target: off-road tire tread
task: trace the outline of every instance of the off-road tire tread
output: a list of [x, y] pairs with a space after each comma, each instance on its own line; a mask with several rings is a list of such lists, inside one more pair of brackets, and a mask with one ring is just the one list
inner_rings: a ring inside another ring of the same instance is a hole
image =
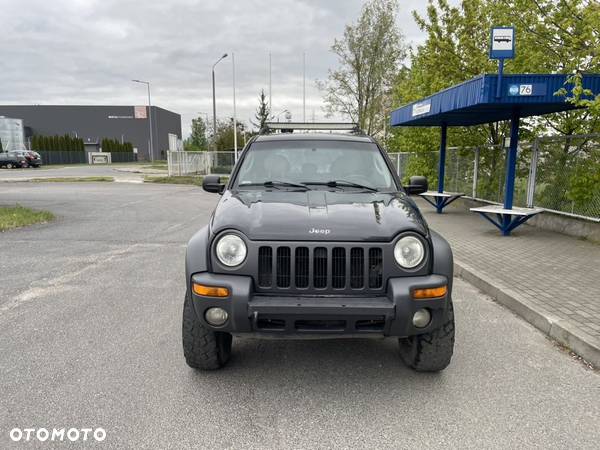
[[428, 333], [399, 339], [400, 347], [400, 355], [405, 364], [415, 370], [421, 372], [435, 372], [443, 370], [449, 365], [453, 352], [455, 337], [455, 329], [453, 305], [449, 298], [446, 310], [446, 320], [441, 327]]
[[224, 366], [229, 358], [231, 347], [231, 335], [227, 333], [220, 333], [209, 329], [200, 322], [193, 307], [191, 297], [186, 293], [183, 311], [182, 333], [183, 349], [185, 358], [188, 365], [193, 368], [204, 370], [215, 370]]

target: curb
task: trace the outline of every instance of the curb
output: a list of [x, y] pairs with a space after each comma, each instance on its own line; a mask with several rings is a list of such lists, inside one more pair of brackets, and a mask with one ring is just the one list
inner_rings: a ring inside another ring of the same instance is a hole
[[470, 283], [502, 305], [508, 308], [544, 333], [549, 337], [568, 348], [595, 367], [600, 367], [600, 341], [575, 327], [570, 323], [554, 315], [528, 300], [506, 285], [485, 275], [468, 265], [455, 259], [454, 264], [455, 275]]

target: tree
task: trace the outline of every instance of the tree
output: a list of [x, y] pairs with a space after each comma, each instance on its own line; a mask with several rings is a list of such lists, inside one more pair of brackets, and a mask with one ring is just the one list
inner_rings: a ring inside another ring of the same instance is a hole
[[205, 120], [200, 117], [192, 119], [191, 129], [191, 133], [190, 138], [186, 140], [188, 144], [186, 150], [201, 151], [205, 151], [208, 149], [207, 128], [207, 124]]
[[371, 134], [382, 129], [385, 116], [384, 109], [394, 79], [399, 70], [406, 53], [403, 37], [396, 25], [398, 6], [397, 0], [369, 0], [363, 7], [359, 18], [355, 24], [346, 25], [342, 40], [336, 39], [331, 49], [338, 57], [340, 65], [338, 69], [329, 71], [328, 81], [316, 83], [325, 93], [326, 110], [329, 116], [337, 112], [357, 123], [362, 129]]
[[256, 122], [252, 122], [253, 125], [258, 128], [259, 131], [265, 127], [265, 123], [272, 119], [270, 106], [267, 102], [266, 97], [264, 90], [261, 89], [261, 92], [259, 96], [259, 105], [257, 108], [255, 116]]
[[[492, 3], [498, 3], [493, 0], [463, 0], [459, 7], [451, 7], [446, 0], [430, 0], [424, 17], [413, 11], [413, 16], [417, 24], [427, 37], [424, 43], [411, 50], [410, 55], [411, 63], [410, 68], [399, 73], [393, 89], [393, 105], [399, 105], [409, 103], [481, 74], [495, 72], [498, 63], [489, 59], [488, 52], [490, 28], [497, 23], [505, 23], [496, 18], [497, 10]], [[450, 145], [481, 145], [485, 143], [496, 145], [500, 143], [507, 129], [505, 124], [495, 123], [466, 129], [450, 128], [448, 141]], [[390, 147], [396, 150], [405, 149], [428, 151], [436, 150], [439, 142], [439, 129], [397, 129], [393, 131], [394, 137], [390, 139]]]
[[[593, 73], [600, 71], [600, 6], [596, 0], [503, 0], [508, 18], [522, 31], [518, 37], [519, 53], [525, 53], [515, 61], [517, 71], [541, 72], [570, 74]], [[538, 128], [545, 128], [564, 135], [593, 133], [600, 131], [600, 114], [594, 104], [583, 102], [577, 106], [591, 106], [590, 109], [565, 112], [546, 116], [537, 122]], [[572, 78], [565, 87], [567, 99], [574, 98], [576, 103], [582, 93], [576, 79]]]
[[[506, 61], [505, 73], [574, 73], [600, 70], [599, 52], [600, 44], [600, 9], [593, 0], [463, 0], [458, 7], [451, 7], [446, 0], [430, 0], [425, 15], [413, 14], [418, 26], [427, 36], [425, 42], [410, 51], [411, 67], [400, 71], [393, 89], [393, 105], [398, 106], [426, 96], [484, 73], [496, 73], [498, 63], [488, 58], [490, 28], [495, 25], [514, 25], [516, 32], [516, 58]], [[534, 136], [552, 131], [567, 135], [599, 131], [598, 111], [593, 108], [571, 111], [522, 120], [521, 141], [532, 141]], [[498, 145], [509, 132], [507, 121], [466, 128], [450, 128], [447, 142], [451, 146], [469, 146]], [[387, 147], [399, 151], [435, 151], [439, 143], [439, 129], [426, 129], [400, 128], [393, 131]], [[480, 168], [486, 173], [493, 174], [502, 172], [504, 160], [500, 152], [481, 152]], [[558, 93], [577, 102], [577, 93], [581, 91], [581, 86], [577, 87], [575, 80]], [[568, 139], [562, 149], [565, 154], [575, 149]], [[481, 177], [481, 183], [493, 184], [493, 180]], [[527, 158], [526, 152], [520, 152], [521, 157]], [[556, 159], [562, 165], [566, 160]]]
[[[234, 133], [233, 118], [226, 121], [222, 120], [217, 121], [217, 132], [214, 140], [216, 149], [218, 151], [230, 151], [234, 149]], [[238, 121], [237, 124], [237, 135], [238, 149], [242, 149], [243, 139], [243, 133], [245, 129], [245, 125]]]
[[[496, 73], [497, 62], [488, 58], [489, 35], [490, 28], [495, 25], [514, 25], [516, 29], [516, 58], [506, 61], [505, 73], [555, 73], [598, 72], [600, 68], [600, 9], [594, 0], [463, 0], [458, 7], [451, 7], [446, 0], [429, 0], [426, 15], [413, 14], [419, 28], [427, 34], [426, 41], [410, 52], [411, 64], [409, 69], [400, 72], [394, 87], [393, 95], [394, 105], [405, 104], [484, 73]], [[592, 108], [584, 111], [572, 111], [524, 120], [521, 135], [523, 141], [530, 140], [533, 136], [550, 130], [563, 134], [599, 132], [598, 113]], [[508, 132], [508, 123], [491, 123], [467, 129], [452, 129], [449, 133], [449, 145], [497, 145]], [[438, 140], [438, 130], [399, 129], [394, 131], [392, 146], [399, 150], [426, 147], [433, 151]]]

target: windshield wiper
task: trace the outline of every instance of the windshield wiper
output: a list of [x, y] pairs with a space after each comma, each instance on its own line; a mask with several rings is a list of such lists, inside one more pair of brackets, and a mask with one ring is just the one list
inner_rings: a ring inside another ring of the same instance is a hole
[[295, 183], [276, 180], [272, 180], [262, 183], [242, 183], [237, 187], [256, 186], [262, 186], [272, 188], [279, 189], [279, 186], [284, 187], [298, 188], [305, 190], [310, 190], [310, 188], [304, 184]]
[[368, 190], [372, 192], [378, 192], [378, 189], [368, 186], [344, 180], [334, 180], [326, 182], [306, 182], [306, 184], [321, 185], [332, 187], [353, 187]]

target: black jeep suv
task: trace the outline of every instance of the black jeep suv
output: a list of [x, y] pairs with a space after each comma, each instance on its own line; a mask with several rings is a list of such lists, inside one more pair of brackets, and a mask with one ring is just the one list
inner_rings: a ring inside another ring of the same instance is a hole
[[300, 133], [263, 133], [252, 139], [244, 149], [227, 183], [223, 184], [217, 176], [206, 176], [202, 188], [222, 195], [207, 226], [199, 230], [188, 243], [186, 258], [187, 291], [183, 313], [183, 349], [188, 366], [201, 369], [218, 369], [230, 358], [233, 337], [293, 338], [398, 337], [400, 345], [400, 355], [406, 364], [419, 371], [440, 371], [450, 363], [454, 344], [454, 319], [452, 301], [453, 258], [448, 242], [430, 229], [408, 193], [425, 192], [427, 183], [423, 177], [413, 177], [409, 186], [403, 188], [386, 153], [373, 138], [360, 134]]

